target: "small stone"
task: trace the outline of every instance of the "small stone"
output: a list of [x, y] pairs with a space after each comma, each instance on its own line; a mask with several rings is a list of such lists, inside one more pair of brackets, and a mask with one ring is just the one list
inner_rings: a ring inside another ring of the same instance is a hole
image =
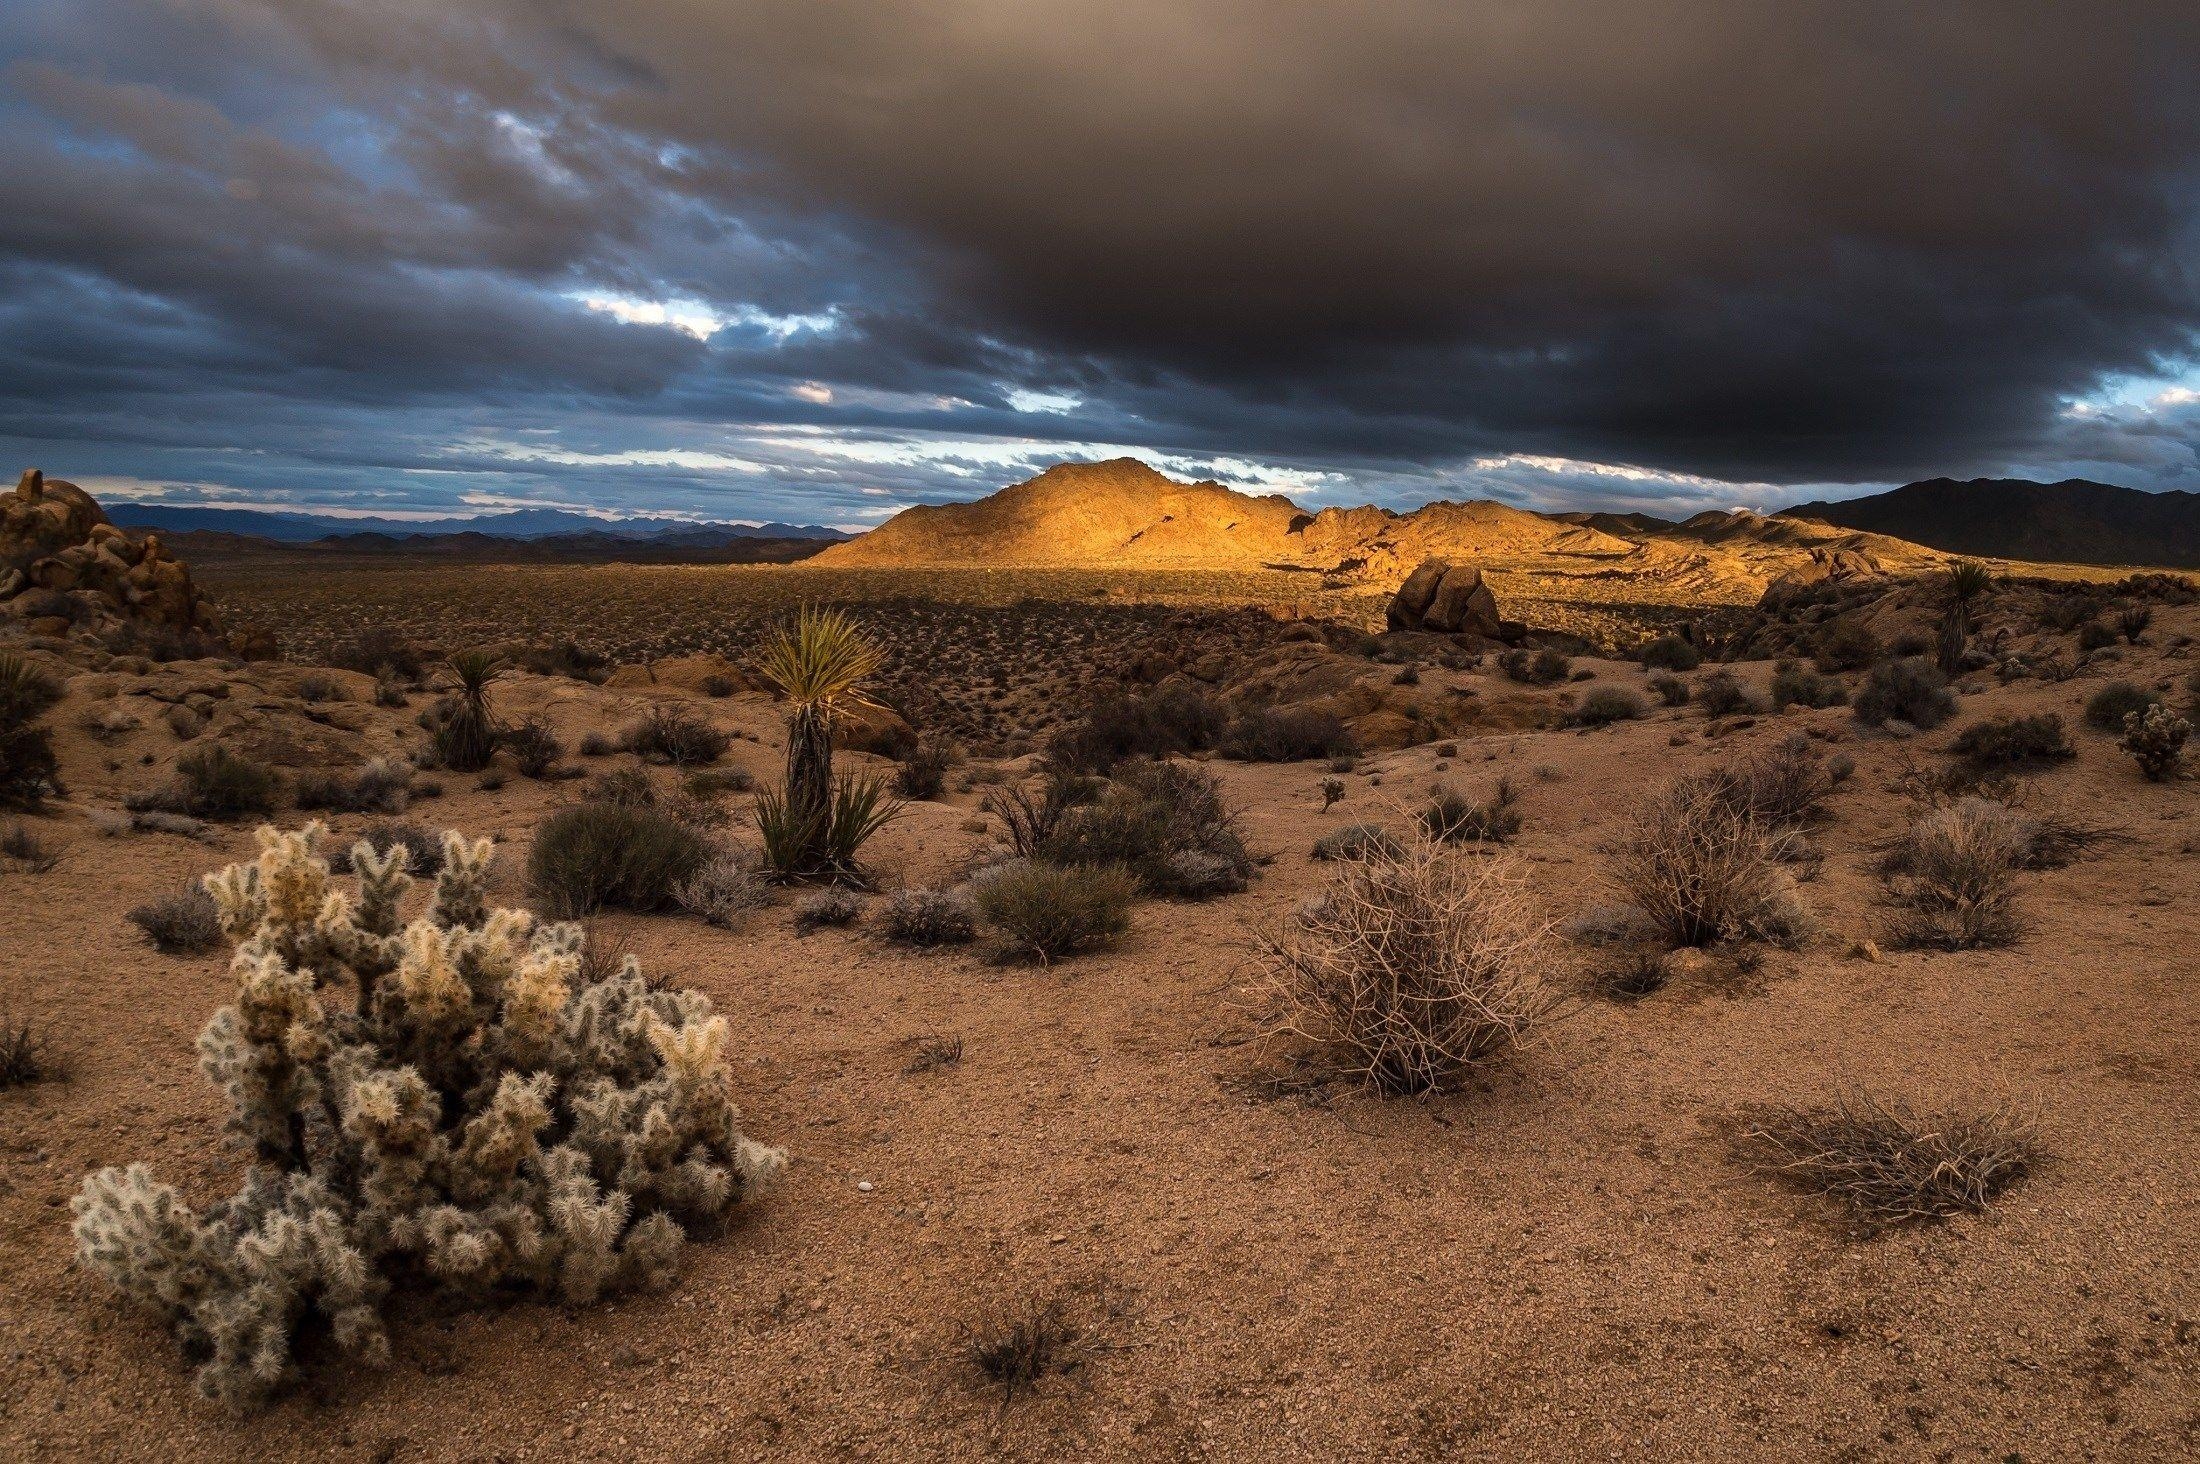
[[858, 1182], [856, 1187], [860, 1193], [869, 1193], [873, 1191], [875, 1187], [871, 1181], [863, 1180]]

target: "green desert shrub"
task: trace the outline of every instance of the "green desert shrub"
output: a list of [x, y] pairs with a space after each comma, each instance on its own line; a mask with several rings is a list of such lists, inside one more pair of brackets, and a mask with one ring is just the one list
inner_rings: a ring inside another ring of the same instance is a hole
[[1179, 681], [1146, 692], [1109, 695], [1096, 702], [1075, 722], [1057, 732], [1048, 745], [1049, 761], [1084, 775], [1105, 775], [1125, 759], [1159, 759], [1213, 748], [1229, 721], [1227, 710], [1210, 693]]
[[2033, 856], [2034, 832], [2026, 818], [1998, 802], [1974, 797], [1921, 813], [1883, 863], [1895, 901], [1902, 907], [1890, 934], [1899, 945], [1954, 950], [2008, 945], [2017, 938], [2021, 926], [2016, 912], [2017, 876]]
[[556, 775], [565, 747], [547, 721], [539, 716], [531, 716], [503, 730], [501, 744], [519, 772], [530, 779], [542, 780]]
[[482, 1307], [506, 1295], [537, 1295], [570, 1306], [673, 1283], [686, 1236], [715, 1233], [777, 1173], [784, 1158], [742, 1134], [727, 1049], [732, 1029], [699, 992], [650, 988], [631, 957], [608, 976], [585, 972], [583, 931], [486, 904], [490, 843], [449, 836], [444, 866], [423, 915], [402, 921], [411, 882], [393, 860], [355, 849], [356, 889], [335, 902], [315, 827], [285, 834], [263, 829], [259, 857], [208, 878], [225, 933], [239, 945], [235, 992], [199, 1036], [200, 1067], [226, 1094], [231, 1132], [254, 1156], [240, 1189], [202, 1211], [141, 1163], [91, 1174], [73, 1203], [78, 1264], [168, 1323], [194, 1365], [202, 1394], [238, 1408], [256, 1405], [297, 1378], [305, 1344], [368, 1367], [392, 1360], [386, 1313], [402, 1305]]
[[1640, 696], [1631, 690], [1615, 687], [1601, 687], [1590, 692], [1570, 715], [1569, 720], [1577, 726], [1598, 727], [1621, 721], [1637, 719], [1644, 715], [1646, 708]]
[[2144, 777], [2151, 781], [2166, 781], [2175, 776], [2182, 760], [2184, 748], [2193, 730], [2190, 721], [2157, 702], [2143, 712], [2127, 715], [2125, 732], [2119, 745], [2136, 760]]
[[1239, 832], [1236, 818], [1223, 799], [1218, 778], [1203, 768], [1179, 763], [1142, 763], [1125, 765], [1095, 803], [1070, 810], [1032, 851], [1036, 861], [1059, 866], [1127, 868], [1146, 892], [1163, 897], [1202, 898], [1244, 890], [1253, 865]]
[[1129, 929], [1130, 909], [1140, 892], [1141, 879], [1120, 865], [1058, 865], [1032, 861], [1014, 861], [988, 872], [976, 882], [976, 907], [983, 921], [997, 934], [1006, 952], [1048, 963], [1112, 943]]
[[1701, 651], [1690, 641], [1678, 635], [1666, 634], [1658, 637], [1643, 646], [1638, 655], [1639, 662], [1647, 668], [1678, 672], [1694, 671], [1704, 660]]
[[916, 887], [898, 890], [886, 898], [879, 917], [878, 930], [889, 940], [922, 948], [969, 944], [976, 936], [977, 907], [963, 891]]
[[2034, 715], [1997, 717], [1965, 727], [1953, 740], [1950, 750], [1967, 764], [1980, 771], [2034, 767], [2075, 756], [2060, 716], [2052, 713]]
[[297, 775], [293, 799], [300, 810], [315, 811], [401, 813], [410, 805], [413, 769], [407, 764], [376, 757], [349, 772], [311, 771]]
[[1218, 746], [1223, 756], [1239, 761], [1275, 763], [1334, 758], [1357, 753], [1356, 742], [1341, 716], [1332, 711], [1314, 708], [1258, 708], [1241, 711], [1222, 734]]
[[1702, 675], [1695, 687], [1691, 700], [1710, 718], [1759, 713], [1763, 708], [1762, 703], [1729, 671], [1723, 669]]
[[1499, 777], [1488, 799], [1477, 801], [1448, 787], [1438, 787], [1416, 817], [1417, 824], [1426, 837], [1444, 844], [1507, 842], [1519, 833], [1524, 820], [1517, 806], [1517, 789], [1508, 777]]
[[2143, 715], [2149, 707], [2159, 704], [2161, 700], [2157, 694], [2127, 681], [2118, 680], [2108, 683], [2088, 700], [2084, 714], [2086, 723], [2095, 729], [2113, 734], [2120, 734], [2125, 730], [2128, 718], [2135, 714]]
[[1938, 665], [1920, 656], [1913, 656], [1877, 663], [1866, 674], [1853, 699], [1853, 714], [1859, 722], [1875, 728], [1895, 719], [1924, 730], [1935, 728], [1954, 714], [1957, 701]]
[[185, 753], [177, 762], [172, 779], [160, 789], [130, 797], [126, 802], [131, 811], [156, 811], [220, 821], [249, 816], [265, 816], [274, 810], [282, 792], [282, 777], [270, 766], [229, 751], [218, 743]]
[[943, 793], [947, 772], [961, 760], [961, 748], [951, 739], [930, 736], [921, 737], [903, 757], [894, 774], [894, 792], [907, 800], [937, 800]]
[[537, 828], [530, 850], [527, 869], [529, 887], [543, 910], [556, 918], [573, 919], [607, 907], [652, 912], [672, 905], [682, 884], [712, 858], [714, 850], [707, 836], [656, 805], [588, 801], [555, 812]]
[[1498, 669], [1511, 680], [1532, 685], [1552, 685], [1567, 680], [1573, 671], [1570, 658], [1555, 650], [1548, 648], [1532, 652], [1522, 648], [1514, 648], [1500, 654], [1497, 659]]
[[1642, 803], [1607, 856], [1613, 882], [1665, 938], [1675, 946], [1701, 946], [1730, 939], [1763, 939], [1789, 944], [1801, 939], [1807, 923], [1789, 876], [1777, 866], [1778, 835], [1740, 805], [1727, 778], [1713, 774], [1682, 777]]
[[1820, 630], [1815, 642], [1814, 662], [1818, 670], [1825, 673], [1851, 672], [1862, 670], [1880, 660], [1883, 653], [1880, 639], [1866, 626], [1858, 620], [1831, 621]]
[[686, 707], [676, 703], [656, 703], [622, 734], [621, 746], [648, 761], [685, 767], [705, 765], [719, 760], [730, 744], [731, 736]]
[[38, 722], [62, 698], [62, 684], [23, 656], [0, 653], [0, 807], [33, 807], [60, 790], [57, 762], [48, 731]]
[[1776, 666], [1770, 687], [1771, 706], [1777, 711], [1791, 705], [1819, 709], [1843, 705], [1847, 699], [1847, 690], [1840, 680], [1793, 662], [1782, 662]]
[[1391, 842], [1341, 866], [1322, 892], [1277, 929], [1256, 935], [1256, 949], [1272, 1008], [1280, 1014], [1271, 1035], [1309, 1043], [1329, 1065], [1385, 1094], [1425, 1093], [1453, 1088], [1469, 1071], [1515, 1047], [1555, 1010], [1557, 998], [1540, 976], [1541, 930], [1521, 882], [1503, 861], [1468, 858], [1425, 838], [1406, 846]]
[[1332, 831], [1318, 838], [1313, 845], [1312, 857], [1319, 861], [1348, 861], [1365, 859], [1376, 853], [1395, 854], [1401, 847], [1398, 840], [1380, 825], [1371, 823], [1355, 823]]

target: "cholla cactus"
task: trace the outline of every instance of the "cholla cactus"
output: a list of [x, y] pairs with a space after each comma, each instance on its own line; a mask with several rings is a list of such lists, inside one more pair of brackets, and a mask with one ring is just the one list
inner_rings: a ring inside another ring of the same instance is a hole
[[2191, 723], [2158, 701], [2149, 705], [2142, 711], [2127, 714], [2120, 744], [2138, 763], [2143, 775], [2150, 781], [2165, 781], [2176, 775], [2184, 747], [2192, 731]]
[[[631, 956], [613, 977], [584, 980], [581, 929], [486, 904], [491, 844], [450, 834], [427, 916], [401, 926], [398, 912], [412, 885], [401, 847], [379, 857], [363, 842], [352, 851], [356, 892], [333, 888], [316, 824], [290, 834], [263, 827], [258, 858], [205, 878], [235, 949], [236, 998], [217, 1012], [198, 1040], [202, 1068], [228, 1095], [233, 1127], [255, 1158], [241, 1191], [200, 1214], [141, 1164], [91, 1175], [74, 1204], [79, 1258], [129, 1296], [164, 1313], [199, 1366], [201, 1392], [237, 1407], [255, 1403], [294, 1375], [296, 1334], [316, 1316], [341, 1354], [377, 1366], [389, 1355], [380, 1303], [398, 1283], [466, 1300], [515, 1289], [585, 1304], [612, 1290], [669, 1285], [688, 1228], [716, 1225], [778, 1172], [783, 1156], [743, 1136], [725, 1058], [729, 1025], [694, 991], [650, 991]], [[349, 982], [349, 1002], [327, 999]]]

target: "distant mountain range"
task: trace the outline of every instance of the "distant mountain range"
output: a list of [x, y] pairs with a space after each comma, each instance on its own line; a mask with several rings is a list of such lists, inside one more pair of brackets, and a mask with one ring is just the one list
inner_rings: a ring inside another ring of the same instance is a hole
[[121, 527], [177, 532], [217, 532], [292, 544], [371, 535], [397, 540], [454, 535], [528, 541], [574, 536], [602, 540], [657, 542], [692, 550], [726, 546], [747, 539], [840, 541], [851, 536], [823, 526], [774, 523], [755, 525], [646, 518], [615, 520], [559, 509], [521, 509], [479, 516], [416, 520], [326, 515], [152, 503], [118, 503], [107, 508], [110, 519]]
[[1953, 553], [1995, 558], [2101, 565], [2200, 568], [2200, 493], [2187, 491], [2147, 492], [2078, 478], [2049, 484], [2017, 479], [1956, 480], [1939, 478], [1909, 484], [1885, 493], [1838, 502], [1811, 502], [1783, 510], [1784, 516], [1888, 535]]

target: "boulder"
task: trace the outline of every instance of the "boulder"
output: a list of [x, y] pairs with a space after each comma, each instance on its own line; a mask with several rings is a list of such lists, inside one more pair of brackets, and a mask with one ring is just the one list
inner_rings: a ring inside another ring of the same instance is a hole
[[210, 604], [196, 592], [185, 566], [165, 556], [155, 535], [139, 540], [108, 522], [95, 500], [81, 488], [31, 469], [23, 474], [14, 493], [0, 498], [0, 612], [25, 621], [47, 622], [56, 616], [41, 593], [69, 596], [81, 609], [67, 617], [74, 626], [100, 632], [131, 624], [216, 634], [219, 628]]
[[1502, 626], [1496, 600], [1478, 568], [1442, 559], [1422, 561], [1407, 577], [1385, 611], [1390, 630], [1476, 635], [1497, 640]]

